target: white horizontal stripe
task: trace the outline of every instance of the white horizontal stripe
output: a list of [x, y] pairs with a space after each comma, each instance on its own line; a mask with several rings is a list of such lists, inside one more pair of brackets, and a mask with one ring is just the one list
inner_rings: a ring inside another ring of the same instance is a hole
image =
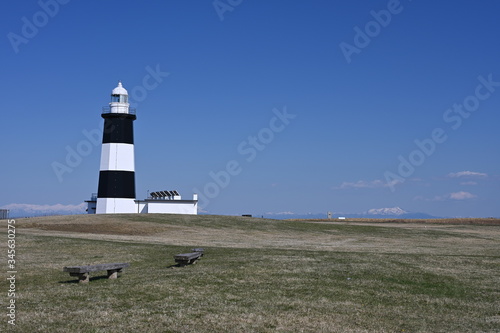
[[137, 213], [138, 207], [136, 203], [135, 204], [135, 199], [113, 198], [98, 198], [97, 201], [96, 214], [102, 214], [125, 213]]
[[135, 171], [134, 156], [134, 144], [116, 143], [106, 143], [102, 144], [101, 159], [100, 170], [102, 171], [106, 170], [121, 171]]

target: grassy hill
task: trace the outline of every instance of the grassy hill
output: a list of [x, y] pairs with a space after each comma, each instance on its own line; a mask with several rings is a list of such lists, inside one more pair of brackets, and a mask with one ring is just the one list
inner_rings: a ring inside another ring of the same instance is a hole
[[[16, 278], [17, 330], [21, 332], [138, 332], [438, 332], [500, 332], [500, 229], [498, 225], [404, 223], [400, 221], [380, 223], [371, 222], [283, 221], [241, 217], [160, 215], [85, 215], [16, 219]], [[103, 272], [94, 274], [89, 284], [79, 284], [61, 269], [65, 266], [129, 261], [131, 265], [117, 280], [102, 279]], [[205, 247], [206, 254], [198, 264], [182, 267], [174, 267], [173, 255], [189, 251], [192, 247]], [[6, 231], [1, 236], [1, 250], [7, 262]], [[8, 283], [2, 278], [0, 290], [8, 290]], [[0, 330], [8, 326], [4, 317]]]

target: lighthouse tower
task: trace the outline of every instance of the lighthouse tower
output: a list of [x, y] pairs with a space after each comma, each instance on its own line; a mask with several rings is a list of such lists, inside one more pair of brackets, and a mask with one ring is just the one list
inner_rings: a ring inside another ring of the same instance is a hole
[[96, 212], [98, 214], [121, 213], [137, 213], [137, 208], [135, 190], [135, 173], [134, 152], [133, 121], [136, 119], [135, 110], [129, 107], [127, 90], [123, 87], [120, 81], [117, 87], [113, 89], [109, 106], [103, 108], [102, 116], [104, 119], [104, 126], [102, 146]]

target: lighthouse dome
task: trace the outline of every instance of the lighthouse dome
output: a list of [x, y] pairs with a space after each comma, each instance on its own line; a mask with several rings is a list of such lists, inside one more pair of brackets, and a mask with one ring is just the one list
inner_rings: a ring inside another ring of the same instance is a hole
[[113, 89], [112, 94], [113, 95], [128, 95], [127, 89], [123, 88], [121, 81], [119, 81], [117, 87]]

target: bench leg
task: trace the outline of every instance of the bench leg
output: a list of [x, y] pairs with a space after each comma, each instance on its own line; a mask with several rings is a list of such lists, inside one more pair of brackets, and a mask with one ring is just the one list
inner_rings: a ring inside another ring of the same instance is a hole
[[79, 279], [79, 283], [88, 283], [89, 281], [89, 273], [70, 273], [70, 276], [77, 276]]
[[121, 272], [121, 269], [116, 269], [112, 270], [108, 270], [107, 273], [107, 278], [110, 279], [117, 279], [118, 275], [118, 272]]

